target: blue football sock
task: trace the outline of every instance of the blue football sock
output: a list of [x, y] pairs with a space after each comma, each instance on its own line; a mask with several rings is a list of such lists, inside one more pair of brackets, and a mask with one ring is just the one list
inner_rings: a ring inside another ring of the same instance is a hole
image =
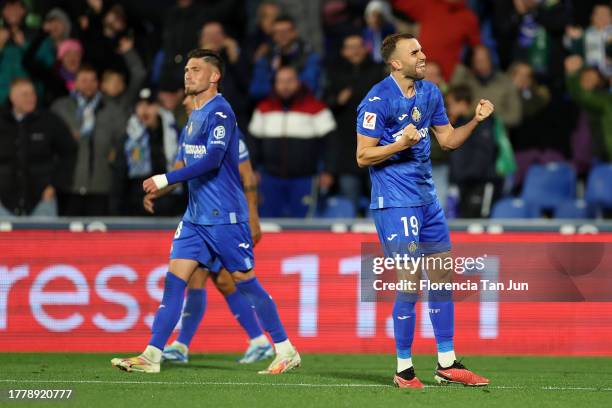
[[181, 329], [177, 341], [189, 347], [190, 344], [204, 315], [206, 307], [206, 297], [207, 293], [205, 288], [199, 289], [188, 289], [187, 293], [187, 297], [183, 311], [181, 321]]
[[152, 335], [149, 344], [163, 351], [163, 349], [167, 341], [179, 320], [183, 303], [184, 294], [187, 283], [172, 273], [168, 272], [165, 279], [164, 291], [162, 301], [156, 313], [152, 328]]
[[454, 350], [453, 342], [454, 330], [454, 304], [452, 300], [452, 292], [445, 290], [429, 291], [429, 314], [436, 340], [438, 352], [448, 352]]
[[238, 282], [236, 286], [250, 301], [255, 308], [257, 316], [263, 327], [270, 335], [274, 343], [279, 343], [288, 339], [279, 317], [277, 308], [271, 297], [260, 284], [255, 277], [245, 281]]
[[237, 289], [235, 292], [225, 297], [225, 299], [232, 313], [242, 327], [246, 332], [250, 340], [263, 335], [263, 333], [256, 316], [255, 311], [247, 298]]
[[411, 348], [414, 336], [416, 319], [415, 309], [415, 305], [418, 295], [399, 292], [397, 294], [392, 313], [394, 325], [394, 333], [397, 357], [401, 359], [406, 359], [411, 358]]

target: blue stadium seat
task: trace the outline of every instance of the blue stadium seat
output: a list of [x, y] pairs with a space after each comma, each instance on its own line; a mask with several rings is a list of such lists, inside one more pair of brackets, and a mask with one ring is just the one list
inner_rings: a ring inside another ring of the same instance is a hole
[[533, 211], [529, 207], [522, 199], [518, 198], [508, 197], [510, 198], [504, 198], [498, 201], [494, 206], [492, 211], [491, 218], [500, 219], [529, 218], [533, 217]]
[[524, 183], [521, 197], [539, 216], [542, 210], [552, 210], [561, 202], [575, 199], [576, 189], [576, 173], [572, 166], [565, 163], [558, 162], [542, 165], [532, 165], [529, 169]]
[[335, 196], [327, 199], [325, 203], [325, 207], [320, 211], [319, 216], [322, 218], [356, 218], [356, 211], [353, 205], [352, 201], [344, 197]]
[[563, 219], [583, 219], [590, 218], [589, 211], [587, 204], [584, 200], [567, 200], [569, 201], [564, 201], [557, 205], [554, 212], [554, 218]]
[[600, 164], [591, 169], [588, 177], [585, 196], [588, 205], [593, 207], [597, 210], [612, 208], [612, 164]]

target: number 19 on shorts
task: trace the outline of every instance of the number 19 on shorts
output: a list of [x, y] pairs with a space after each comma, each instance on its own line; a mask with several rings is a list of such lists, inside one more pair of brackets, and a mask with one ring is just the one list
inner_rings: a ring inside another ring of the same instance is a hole
[[416, 216], [412, 216], [408, 217], [405, 216], [400, 218], [403, 223], [405, 236], [408, 237], [411, 235], [414, 237], [417, 237], [419, 232], [418, 220]]

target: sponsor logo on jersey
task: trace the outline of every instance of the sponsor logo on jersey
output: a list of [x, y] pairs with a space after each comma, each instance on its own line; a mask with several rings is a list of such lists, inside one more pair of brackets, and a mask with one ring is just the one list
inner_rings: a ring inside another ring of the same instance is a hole
[[368, 99], [368, 101], [373, 102], [373, 101], [382, 100], [380, 97], [376, 96], [373, 97]]
[[375, 129], [376, 121], [377, 114], [369, 112], [365, 112], [362, 126], [363, 128], [372, 130]]
[[[422, 139], [428, 137], [428, 128], [421, 128], [423, 129], [418, 129], [418, 132], [421, 140]], [[393, 137], [396, 141], [400, 136], [401, 138], [404, 129], [400, 129], [399, 131], [391, 135], [391, 137]]]
[[399, 117], [398, 118], [399, 121], [403, 121], [408, 115], [409, 114], [403, 114]]
[[184, 150], [185, 154], [196, 156], [202, 156], [207, 153], [206, 152], [206, 146], [204, 145], [199, 145], [185, 144], [184, 146]]
[[217, 115], [224, 119], [228, 118], [226, 117], [228, 116], [223, 113], [223, 112], [215, 112], [215, 115]]

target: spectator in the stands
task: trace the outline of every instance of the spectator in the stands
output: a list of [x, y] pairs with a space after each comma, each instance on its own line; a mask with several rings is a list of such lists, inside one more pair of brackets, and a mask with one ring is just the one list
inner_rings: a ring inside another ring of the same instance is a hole
[[495, 106], [495, 110], [506, 126], [510, 127], [518, 125], [521, 119], [521, 106], [518, 91], [513, 85], [509, 77], [503, 72], [496, 70], [492, 62], [489, 50], [484, 46], [476, 46], [473, 50], [471, 61], [471, 69], [463, 65], [458, 65], [452, 78], [451, 83], [452, 86], [463, 85], [469, 87], [475, 101], [482, 99], [489, 99]]
[[231, 105], [241, 129], [245, 129], [248, 124], [248, 120], [250, 115], [250, 107], [247, 93], [249, 82], [248, 77], [249, 73], [248, 68], [248, 64], [242, 57], [240, 48], [236, 40], [226, 35], [223, 26], [218, 22], [209, 22], [202, 27], [199, 44], [200, 48], [209, 49], [219, 53], [225, 62], [225, 71], [219, 89]]
[[[161, 108], [150, 89], [145, 88], [140, 91], [134, 113], [129, 117], [125, 136], [119, 145], [115, 167], [115, 175], [113, 186], [112, 212], [123, 215], [142, 216], [147, 214], [141, 204], [145, 195], [142, 186], [143, 181], [155, 174], [160, 174], [172, 171], [178, 147], [178, 133], [173, 114], [165, 109]], [[155, 207], [157, 215], [177, 215], [177, 194], [169, 194], [156, 201]]]
[[563, 90], [563, 57], [564, 53], [562, 41], [569, 14], [566, 9], [566, 1], [516, 0], [496, 0], [491, 3], [494, 15], [493, 30], [497, 41], [501, 69], [505, 70], [516, 60], [526, 61], [532, 68], [538, 80], [550, 87], [553, 103], [556, 98], [561, 98]]
[[175, 83], [167, 82], [165, 83], [161, 83], [158, 90], [157, 97], [161, 107], [166, 110], [172, 112], [173, 115], [178, 128], [182, 128], [187, 122], [188, 116], [183, 103], [182, 102], [185, 96], [182, 83]]
[[92, 66], [84, 65], [79, 68], [75, 79], [74, 90], [71, 94], [56, 101], [52, 106], [52, 110], [61, 117], [71, 130], [73, 136], [78, 143], [78, 152], [71, 192], [66, 203], [66, 215], [75, 216], [101, 216], [109, 214], [109, 196], [113, 182], [112, 175], [112, 165], [116, 158], [116, 148], [125, 130], [124, 115], [113, 102], [104, 97], [100, 91], [96, 70]]
[[584, 68], [584, 61], [579, 55], [566, 57], [565, 63], [567, 87], [571, 96], [578, 106], [585, 110], [588, 115], [590, 129], [593, 141], [594, 154], [597, 159], [610, 161], [612, 158], [612, 94], [609, 90], [612, 83], [612, 77], [609, 77], [607, 84], [603, 81], [600, 73], [594, 68]]
[[283, 66], [276, 72], [274, 93], [258, 104], [249, 125], [249, 132], [253, 137], [253, 147], [251, 157], [257, 169], [261, 170], [261, 217], [303, 217], [313, 213], [315, 206], [316, 178], [324, 164], [324, 139], [337, 127], [332, 114], [325, 104], [315, 98], [307, 87], [300, 82], [297, 70], [291, 66]]
[[115, 102], [121, 111], [128, 115], [137, 99], [138, 93], [146, 77], [146, 70], [140, 57], [134, 47], [134, 42], [132, 38], [128, 37], [122, 37], [119, 42], [118, 52], [123, 58], [129, 74], [129, 82], [122, 71], [110, 69], [105, 70], [102, 76], [101, 90], [103, 94]]
[[532, 67], [528, 64], [524, 62], [516, 62], [510, 67], [509, 72], [513, 84], [519, 93], [522, 114], [520, 124], [510, 129], [510, 137], [514, 149], [518, 152], [531, 149], [542, 149], [546, 148], [546, 144], [549, 140], [545, 137], [547, 132], [547, 122], [546, 109], [550, 103], [551, 98], [549, 89], [544, 85], [539, 84], [534, 77], [534, 73]]
[[435, 60], [441, 65], [444, 78], [449, 80], [454, 71], [455, 67], [460, 61], [461, 53], [465, 45], [473, 47], [480, 44], [480, 31], [477, 17], [466, 5], [464, 0], [393, 0], [393, 6], [398, 10], [405, 13], [420, 25], [419, 40], [423, 47], [428, 58]]
[[372, 86], [383, 79], [384, 75], [383, 65], [375, 63], [369, 55], [362, 37], [358, 33], [345, 37], [341, 51], [341, 60], [332, 64], [328, 69], [328, 86], [325, 92], [325, 101], [333, 112], [338, 129], [330, 135], [326, 148], [327, 162], [327, 173], [322, 175], [320, 183], [323, 189], [330, 189], [332, 180], [331, 175], [337, 178], [339, 192], [353, 202], [356, 212], [358, 212], [361, 197], [369, 194], [369, 180], [367, 169], [360, 169], [356, 164], [356, 160], [348, 160], [355, 155], [356, 147], [355, 124], [355, 113], [359, 104]]
[[373, 60], [377, 63], [382, 63], [383, 59], [381, 55], [380, 50], [383, 41], [386, 36], [393, 34], [395, 30], [391, 8], [387, 2], [382, 0], [373, 0], [368, 3], [364, 13], [366, 25], [363, 30], [363, 36], [365, 44], [371, 55]]
[[606, 52], [607, 48], [611, 47], [612, 41], [612, 9], [609, 3], [604, 5], [603, 3], [594, 5], [591, 17], [591, 25], [585, 30], [578, 26], [567, 26], [564, 41], [566, 46], [572, 53], [582, 55], [586, 65], [596, 67], [606, 76], [612, 76], [612, 55]]
[[251, 98], [257, 101], [267, 97], [272, 92], [274, 76], [280, 67], [288, 65], [294, 67], [299, 74], [300, 81], [316, 94], [319, 89], [319, 83], [321, 72], [321, 57], [311, 49], [310, 45], [298, 36], [294, 20], [287, 16], [279, 16], [273, 24], [273, 47], [263, 56], [258, 59], [255, 64], [249, 92]]
[[261, 58], [270, 52], [272, 45], [272, 39], [274, 23], [281, 13], [280, 7], [274, 2], [267, 0], [260, 3], [257, 9], [256, 17], [257, 21], [255, 31], [246, 38], [244, 49], [246, 60], [250, 63], [254, 63]]
[[[39, 34], [25, 53], [23, 64], [26, 69], [32, 78], [40, 82], [44, 88], [44, 101], [46, 105], [50, 104], [57, 99], [73, 91], [77, 72], [82, 62], [83, 49], [81, 44], [78, 40], [72, 39], [66, 39], [57, 45], [57, 57], [56, 61], [53, 65], [48, 66], [40, 62], [37, 57], [38, 50], [44, 43], [46, 38], [44, 34]], [[46, 26], [45, 30], [50, 29]]]
[[37, 98], [33, 84], [29, 79], [18, 78], [10, 85], [10, 108], [2, 110], [0, 114], [0, 216], [13, 215], [57, 216], [58, 212], [57, 207], [57, 197], [69, 189], [75, 161], [76, 145], [69, 130], [60, 118], [45, 109], [37, 108]]
[[176, 5], [166, 10], [164, 14], [161, 52], [163, 53], [161, 61], [161, 72], [159, 80], [162, 83], [183, 84], [183, 69], [186, 62], [186, 57], [188, 52], [196, 47], [198, 43], [198, 33], [206, 19], [202, 6], [193, 0], [176, 0]]
[[123, 59], [113, 58], [108, 57], [114, 55], [120, 46], [120, 40], [128, 36], [128, 31], [127, 16], [122, 5], [116, 3], [106, 10], [102, 1], [97, 0], [88, 2], [88, 7], [84, 14], [79, 19], [80, 29], [79, 36], [84, 48], [84, 62], [93, 65], [101, 72], [107, 69], [120, 70], [130, 69], [124, 65]]
[[[493, 120], [490, 118], [479, 125], [461, 147], [450, 153], [450, 182], [458, 187], [459, 193], [458, 216], [464, 218], [478, 218], [488, 215], [493, 198], [495, 183], [497, 177], [495, 164], [497, 156], [497, 149], [494, 134]], [[465, 86], [458, 86], [450, 89], [446, 96], [447, 111], [450, 123], [455, 127], [463, 126], [472, 119], [474, 114], [474, 107], [472, 94], [469, 88]]]
[[7, 100], [10, 84], [15, 78], [27, 76], [22, 64], [22, 59], [28, 43], [34, 34], [29, 29], [25, 27], [25, 18], [27, 11], [23, 0], [5, 0], [1, 9], [1, 20], [3, 24], [0, 27], [0, 105], [4, 104]]
[[324, 42], [321, 13], [322, 15], [322, 6], [323, 0], [274, 0], [280, 6], [281, 10], [289, 16], [296, 22], [296, 26], [299, 36], [304, 39], [307, 39], [314, 52], [322, 55]]

